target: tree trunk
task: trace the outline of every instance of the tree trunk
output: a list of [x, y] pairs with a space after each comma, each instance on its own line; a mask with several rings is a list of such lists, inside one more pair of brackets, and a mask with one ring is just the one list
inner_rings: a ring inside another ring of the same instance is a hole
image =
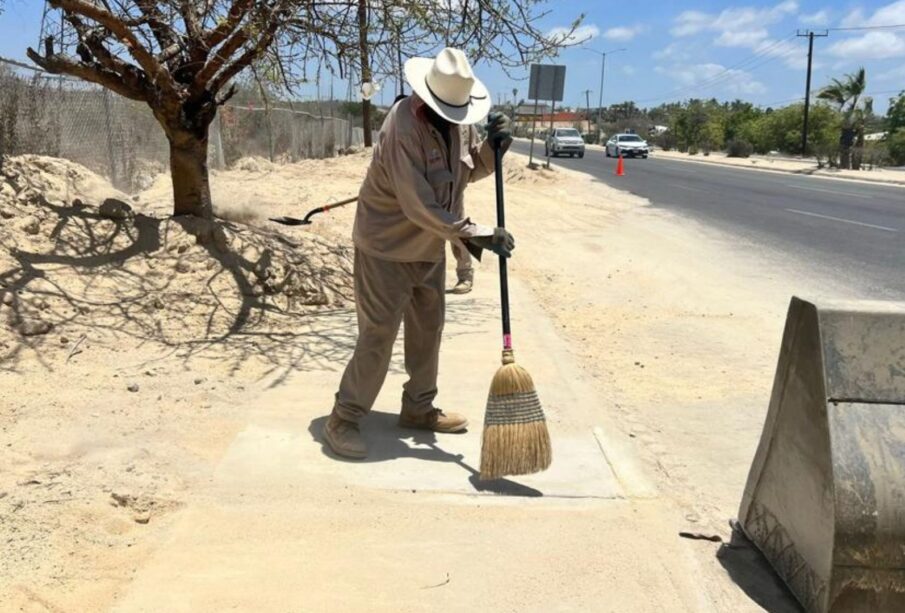
[[862, 165], [864, 148], [865, 144], [863, 127], [858, 132], [854, 151], [852, 157], [852, 169], [856, 170], [860, 170]]
[[839, 169], [850, 169], [851, 165], [851, 151], [850, 147], [841, 146], [840, 150], [839, 161]]
[[840, 142], [840, 169], [850, 169], [852, 162], [852, 149], [854, 142], [854, 129], [849, 127], [843, 127]]
[[192, 215], [206, 219], [212, 218], [212, 204], [210, 192], [208, 164], [208, 141], [206, 131], [204, 137], [200, 138], [191, 133], [181, 133], [170, 138], [170, 164], [174, 198], [174, 215]]

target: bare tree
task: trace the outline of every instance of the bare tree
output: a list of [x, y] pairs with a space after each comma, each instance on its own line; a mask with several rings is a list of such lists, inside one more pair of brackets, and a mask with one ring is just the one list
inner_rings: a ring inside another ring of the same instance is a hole
[[[448, 46], [464, 49], [473, 63], [498, 65], [511, 76], [515, 70], [522, 71], [529, 63], [556, 55], [562, 48], [583, 43], [574, 36], [584, 16], [580, 15], [567, 27], [552, 35], [539, 25], [549, 14], [546, 0], [329, 0], [315, 8], [318, 19], [329, 18], [329, 26], [321, 29], [330, 34], [309, 40], [303, 57], [297, 58], [303, 66], [316, 65], [318, 71], [338, 72], [342, 79], [350, 72], [359, 76], [362, 85], [373, 80], [395, 79], [402, 88], [403, 57], [429, 56]], [[362, 100], [364, 124], [368, 128], [369, 100]], [[302, 31], [295, 29], [295, 35], [303, 35]], [[366, 144], [370, 130], [366, 129]]]
[[[401, 81], [401, 56], [432, 55], [444, 47], [462, 48], [474, 64], [484, 63], [499, 66], [512, 76], [514, 71], [522, 71], [529, 64], [555, 55], [563, 48], [585, 42], [575, 38], [575, 31], [585, 16], [580, 14], [568, 27], [551, 34], [540, 25], [549, 14], [544, 0], [369, 0], [366, 14], [368, 55], [357, 53], [351, 44], [347, 44], [347, 51], [337, 56], [347, 60], [358, 73], [372, 75], [376, 78], [394, 78]], [[348, 40], [340, 33], [338, 40]]]
[[52, 39], [45, 40], [43, 54], [28, 48], [29, 59], [49, 72], [74, 76], [100, 85], [127, 98], [147, 103], [169, 139], [175, 215], [212, 216], [207, 160], [208, 130], [218, 108], [236, 92], [230, 81], [254, 63], [267, 64], [287, 87], [308, 79], [309, 68], [357, 72], [364, 83], [376, 75], [398, 74], [401, 55], [425, 54], [445, 45], [464, 48], [475, 61], [493, 62], [509, 69], [552, 54], [572, 42], [572, 30], [550, 38], [537, 25], [548, 14], [537, 9], [545, 0], [59, 0], [47, 0], [76, 34], [74, 48], [56, 48]]
[[28, 49], [30, 59], [49, 72], [71, 75], [103, 86], [127, 98], [147, 103], [168, 138], [176, 215], [190, 214], [209, 218], [212, 213], [207, 164], [208, 129], [218, 106], [226, 102], [235, 91], [228, 87], [230, 80], [264, 54], [284, 30], [292, 13], [290, 0], [210, 0], [203, 2], [180, 0], [50, 0], [51, 6], [61, 10], [64, 18], [77, 34], [77, 48], [56, 53], [52, 41], [45, 41], [45, 54]]

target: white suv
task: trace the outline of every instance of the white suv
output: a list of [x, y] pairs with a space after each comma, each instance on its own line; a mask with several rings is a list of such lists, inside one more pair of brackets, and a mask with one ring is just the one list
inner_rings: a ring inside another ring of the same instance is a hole
[[585, 151], [585, 143], [577, 129], [573, 128], [556, 128], [546, 137], [545, 144], [545, 155], [556, 157], [562, 154], [567, 154], [571, 157], [578, 155], [579, 158], [583, 158]]

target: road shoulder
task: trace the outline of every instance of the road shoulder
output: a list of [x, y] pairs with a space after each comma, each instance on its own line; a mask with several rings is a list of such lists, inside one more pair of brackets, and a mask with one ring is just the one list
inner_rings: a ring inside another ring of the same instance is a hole
[[694, 156], [674, 151], [665, 151], [658, 149], [651, 153], [651, 158], [683, 162], [707, 164], [717, 166], [816, 178], [854, 183], [861, 183], [894, 187], [905, 187], [905, 171], [882, 169], [871, 171], [848, 171], [817, 169], [810, 163], [781, 159], [770, 159], [762, 156], [749, 158], [729, 158], [722, 154], [714, 154], [710, 156]]

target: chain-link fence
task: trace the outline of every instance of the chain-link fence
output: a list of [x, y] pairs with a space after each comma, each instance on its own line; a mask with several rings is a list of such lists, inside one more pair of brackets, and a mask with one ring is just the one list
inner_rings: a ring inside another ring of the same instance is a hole
[[[154, 176], [168, 167], [168, 142], [147, 105], [126, 99], [98, 86], [73, 79], [48, 74], [23, 64], [0, 59], [0, 155], [39, 154], [65, 158], [79, 163], [109, 178], [115, 186], [127, 192], [145, 188]], [[225, 168], [245, 156], [260, 156], [276, 161], [291, 162], [299, 159], [331, 157], [363, 143], [363, 130], [347, 118], [324, 117], [298, 110], [263, 107], [255, 103], [248, 105], [229, 105], [222, 107], [210, 129], [210, 163], [213, 168]]]

